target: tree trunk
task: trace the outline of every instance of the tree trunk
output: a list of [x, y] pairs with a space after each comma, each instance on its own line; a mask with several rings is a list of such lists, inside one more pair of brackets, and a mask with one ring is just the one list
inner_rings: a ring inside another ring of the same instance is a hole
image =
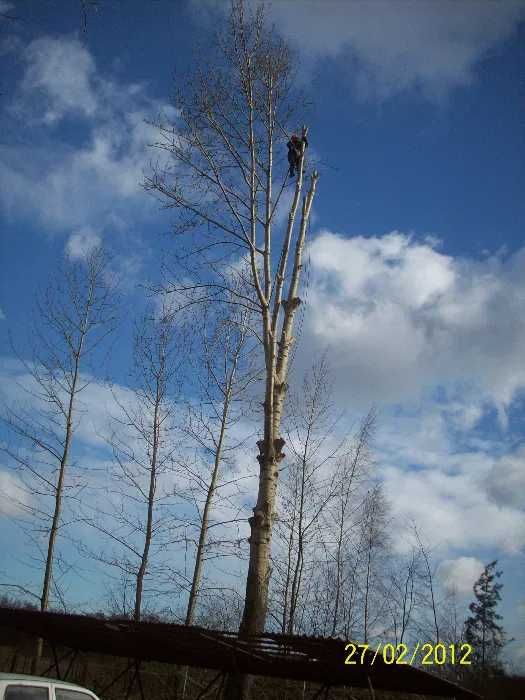
[[368, 642], [368, 630], [369, 598], [370, 576], [371, 563], [372, 549], [372, 545], [371, 541], [368, 542], [367, 561], [366, 581], [365, 590], [364, 617], [364, 643], [367, 644]]
[[220, 463], [222, 459], [223, 446], [226, 435], [227, 423], [232, 393], [233, 383], [235, 375], [237, 358], [234, 358], [234, 365], [229, 378], [224, 400], [218, 439], [214, 459], [214, 465], [208, 489], [204, 508], [202, 518], [193, 576], [192, 583], [187, 609], [185, 624], [189, 625], [193, 624], [196, 603], [202, 574], [202, 570], [203, 558], [208, 528], [209, 515], [218, 480]]
[[157, 460], [159, 437], [159, 416], [160, 394], [158, 384], [157, 387], [155, 401], [153, 425], [153, 441], [148, 498], [148, 507], [144, 546], [140, 565], [136, 577], [135, 603], [134, 610], [134, 620], [139, 623], [141, 616], [141, 611], [143, 587], [143, 583], [147, 568], [152, 537], [153, 514], [156, 486], [156, 476]]
[[[297, 297], [308, 222], [318, 177], [317, 172], [312, 175], [309, 190], [303, 200], [300, 227], [297, 237], [287, 300], [281, 299], [284, 277], [295, 217], [302, 187], [304, 144], [299, 173], [277, 276], [273, 313], [270, 317], [268, 300], [263, 309], [263, 335], [265, 343], [266, 380], [264, 410], [264, 439], [257, 442], [259, 453], [257, 457], [260, 467], [258, 495], [253, 516], [248, 519], [251, 528], [249, 563], [243, 616], [239, 631], [240, 637], [245, 638], [263, 633], [266, 620], [269, 584], [271, 573], [270, 565], [271, 539], [280, 463], [284, 457], [283, 449], [285, 442], [280, 433], [284, 402], [287, 386], [286, 382], [291, 348], [293, 341], [292, 332], [295, 312], [302, 301]], [[248, 698], [251, 681], [249, 676], [230, 675], [225, 691], [225, 697], [238, 700]], [[280, 305], [285, 309], [280, 335], [278, 332], [277, 323]]]
[[[265, 622], [270, 574], [269, 565], [271, 536], [276, 496], [279, 465], [285, 455], [282, 451], [285, 441], [280, 435], [281, 420], [283, 411], [290, 351], [293, 342], [292, 331], [295, 312], [301, 302], [297, 296], [307, 224], [318, 178], [314, 174], [308, 194], [303, 201], [301, 225], [296, 245], [294, 264], [288, 299], [282, 302], [285, 312], [280, 339], [276, 344], [275, 331], [271, 332], [269, 347], [266, 353], [268, 369], [276, 369], [268, 373], [264, 406], [265, 410], [265, 424], [264, 439], [258, 441], [260, 470], [258, 495], [253, 517], [248, 518], [251, 530], [249, 567], [246, 588], [245, 606], [240, 631], [243, 636], [263, 633]], [[296, 188], [297, 201], [301, 182], [299, 176]], [[292, 227], [295, 213], [293, 207], [290, 216], [290, 224]], [[278, 352], [274, 351], [278, 344]]]
[[[88, 313], [86, 313], [76, 353], [73, 379], [70, 390], [66, 423], [66, 430], [63, 453], [61, 457], [58, 480], [56, 490], [54, 512], [49, 536], [46, 561], [40, 607], [41, 611], [46, 611], [49, 604], [49, 597], [52, 579], [54, 554], [56, 539], [60, 523], [64, 483], [67, 463], [69, 455], [73, 431], [73, 415], [74, 401], [78, 379], [80, 356], [82, 351], [88, 319]], [[38, 637], [35, 654], [31, 667], [31, 673], [36, 675], [43, 651], [43, 639]]]
[[[231, 395], [231, 382], [228, 388], [223, 407], [219, 437], [215, 454], [214, 465], [203, 512], [192, 582], [186, 615], [185, 624], [189, 625], [193, 624], [196, 604], [202, 575], [202, 571], [203, 559], [207, 536], [209, 517], [211, 507], [216, 488], [222, 454], [222, 449], [226, 432], [226, 425], [228, 414]], [[188, 668], [186, 665], [182, 670], [181, 683], [181, 696], [184, 700], [186, 693], [188, 674]], [[233, 372], [231, 376], [231, 381], [233, 381]]]

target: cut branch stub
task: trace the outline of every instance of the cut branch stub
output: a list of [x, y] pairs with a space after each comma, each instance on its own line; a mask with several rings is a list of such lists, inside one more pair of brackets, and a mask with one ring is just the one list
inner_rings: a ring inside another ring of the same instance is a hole
[[290, 303], [287, 299], [282, 299], [282, 304], [286, 312], [295, 310], [302, 302], [302, 300], [298, 297], [293, 297]]
[[281, 437], [280, 438], [276, 438], [274, 441], [274, 445], [277, 453], [281, 451], [285, 444], [285, 440]]
[[254, 508], [254, 515], [248, 519], [250, 526], [254, 527], [262, 527], [266, 518], [263, 512]]
[[[283, 448], [285, 444], [285, 440], [282, 438], [277, 438], [274, 440], [275, 458], [276, 462], [279, 462], [283, 460], [286, 454], [282, 452], [282, 448]], [[276, 472], [275, 475], [278, 476], [278, 472]]]
[[267, 516], [262, 510], [253, 508], [254, 515], [247, 519], [250, 526], [251, 532], [248, 542], [249, 543], [255, 542], [261, 544], [270, 542], [270, 530], [271, 524]]
[[282, 451], [286, 441], [282, 438], [276, 438], [273, 442], [273, 455], [268, 455], [265, 449], [265, 440], [260, 440], [256, 443], [259, 450], [259, 455], [256, 456], [257, 460], [261, 466], [266, 463], [268, 457], [277, 463], [284, 459], [285, 455]]
[[282, 339], [277, 342], [278, 346], [281, 351], [290, 347], [293, 343], [295, 339], [292, 335], [288, 339], [283, 341]]

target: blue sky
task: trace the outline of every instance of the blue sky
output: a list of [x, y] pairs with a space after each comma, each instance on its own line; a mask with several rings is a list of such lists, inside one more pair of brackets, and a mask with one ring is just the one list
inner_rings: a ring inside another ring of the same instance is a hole
[[[523, 126], [523, 74], [525, 63], [525, 4], [521, 2], [345, 2], [305, 3], [275, 2], [269, 13], [302, 59], [297, 79], [312, 104], [304, 110], [310, 129], [310, 156], [317, 160], [321, 178], [313, 215], [310, 257], [311, 283], [297, 363], [298, 369], [308, 366], [312, 352], [326, 350], [336, 376], [336, 402], [356, 416], [375, 403], [382, 413], [376, 448], [387, 493], [400, 522], [414, 516], [441, 564], [443, 586], [454, 583], [467, 595], [483, 564], [497, 557], [503, 570], [505, 626], [515, 638], [512, 657], [525, 659], [525, 500], [524, 390], [525, 300], [525, 130]], [[169, 100], [177, 80], [190, 67], [195, 46], [205, 50], [208, 33], [223, 14], [224, 4], [178, 1], [101, 3], [99, 13], [89, 15], [85, 34], [76, 3], [0, 1], [20, 21], [1, 24], [0, 253], [2, 268], [0, 285], [2, 384], [12, 398], [16, 368], [5, 331], [22, 340], [35, 294], [60, 256], [81, 257], [94, 241], [103, 240], [114, 253], [114, 267], [123, 279], [124, 304], [143, 305], [141, 285], [158, 282], [158, 261], [169, 246], [170, 216], [138, 186], [151, 154], [152, 133], [142, 120], [174, 112]], [[0, 537], [7, 556], [0, 572], [5, 577], [8, 566], [22, 575], [11, 542], [20, 542], [6, 505]], [[118, 349], [109, 366], [114, 380], [126, 386], [129, 328], [123, 322]], [[14, 486], [6, 465], [0, 464], [5, 490]]]

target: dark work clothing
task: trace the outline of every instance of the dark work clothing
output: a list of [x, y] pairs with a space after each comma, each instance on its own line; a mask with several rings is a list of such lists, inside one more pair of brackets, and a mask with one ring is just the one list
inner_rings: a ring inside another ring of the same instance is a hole
[[295, 173], [295, 168], [298, 167], [300, 156], [300, 152], [296, 149], [294, 144], [290, 140], [287, 144], [288, 150], [289, 175], [289, 176], [293, 177]]
[[301, 138], [293, 135], [287, 144], [288, 152], [289, 176], [293, 177], [296, 169], [299, 170], [299, 166], [303, 142], [307, 148], [308, 142], [305, 136]]

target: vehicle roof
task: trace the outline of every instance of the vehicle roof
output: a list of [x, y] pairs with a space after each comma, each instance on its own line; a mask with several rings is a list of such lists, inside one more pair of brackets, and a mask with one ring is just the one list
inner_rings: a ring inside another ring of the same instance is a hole
[[0, 681], [7, 681], [11, 682], [16, 681], [30, 681], [58, 683], [59, 684], [76, 688], [81, 688], [83, 687], [71, 682], [49, 677], [44, 677], [20, 673], [6, 673], [0, 672]]

